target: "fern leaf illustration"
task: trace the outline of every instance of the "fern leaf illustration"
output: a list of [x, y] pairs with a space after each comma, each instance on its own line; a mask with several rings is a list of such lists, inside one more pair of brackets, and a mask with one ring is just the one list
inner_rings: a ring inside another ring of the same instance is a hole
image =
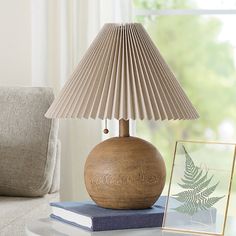
[[193, 198], [192, 190], [186, 190], [188, 191], [184, 191], [177, 194], [173, 195], [173, 199], [174, 198], [180, 202], [191, 202], [193, 201], [192, 196]]
[[203, 190], [204, 188], [208, 187], [213, 177], [213, 174], [210, 178], [202, 183], [201, 183], [197, 186], [196, 187], [197, 191], [199, 192]]
[[201, 192], [201, 195], [204, 197], [209, 197], [215, 190], [219, 184], [219, 181], [217, 184], [213, 185], [213, 186], [208, 188]]
[[197, 193], [197, 191], [195, 190], [186, 190], [188, 191], [184, 191], [179, 193], [172, 196], [174, 198], [178, 201], [184, 203], [200, 202], [203, 198], [204, 198], [201, 193]]
[[201, 171], [197, 173], [199, 174], [195, 177], [194, 178], [194, 182], [198, 181], [201, 177], [203, 172], [203, 170], [199, 170]]
[[197, 188], [198, 187], [203, 186], [203, 188], [207, 187], [207, 184], [208, 186], [211, 180], [207, 180], [208, 172], [208, 170], [203, 177], [202, 175], [202, 179], [201, 177], [198, 181], [194, 182], [193, 187], [193, 188]]
[[204, 199], [204, 204], [199, 205], [199, 208], [202, 210], [206, 210], [210, 208], [211, 207], [220, 200], [226, 196], [221, 196], [223, 197], [214, 197], [206, 199]]
[[185, 154], [186, 159], [185, 166], [185, 170], [184, 177], [189, 180], [191, 181], [198, 173], [199, 169], [200, 168], [196, 167], [194, 163], [184, 146], [183, 145], [183, 149]]
[[185, 157], [185, 166], [184, 175], [181, 179], [182, 183], [178, 183], [179, 186], [185, 190], [176, 194], [172, 195], [173, 198], [183, 204], [178, 207], [173, 209], [181, 213], [187, 214], [192, 216], [196, 213], [201, 210], [207, 210], [215, 205], [219, 201], [225, 196], [219, 197], [209, 197], [216, 189], [219, 184], [219, 182], [211, 186], [210, 185], [214, 176], [208, 177], [209, 173], [208, 171], [205, 172], [201, 167], [196, 166], [194, 162], [184, 146], [182, 146], [184, 151]]
[[216, 197], [208, 198], [206, 202], [206, 207], [209, 208], [211, 207], [220, 200], [226, 196], [222, 196], [220, 197]]
[[181, 178], [181, 179], [184, 184], [179, 184], [179, 186], [181, 186], [183, 188], [187, 188], [194, 189], [195, 187], [194, 183], [199, 183], [196, 181], [202, 182], [202, 179], [198, 179], [202, 176], [203, 170], [200, 170], [197, 175], [192, 178], [191, 180], [187, 179], [188, 180]]
[[198, 207], [197, 204], [196, 204], [192, 202], [187, 202], [189, 203], [186, 203], [176, 208], [173, 209], [176, 210], [178, 212], [186, 214], [186, 213], [192, 216], [193, 215], [198, 211]]

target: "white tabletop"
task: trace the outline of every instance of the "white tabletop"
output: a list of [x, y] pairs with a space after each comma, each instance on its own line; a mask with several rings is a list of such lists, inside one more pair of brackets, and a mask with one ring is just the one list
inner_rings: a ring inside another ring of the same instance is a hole
[[[98, 232], [92, 232], [88, 231], [69, 225], [62, 223], [58, 221], [47, 218], [43, 219], [39, 219], [35, 221], [29, 222], [26, 226], [26, 234], [29, 236], [84, 236], [88, 236], [92, 235], [99, 236], [179, 236], [184, 235], [182, 236], [193, 235], [191, 234], [185, 234], [163, 231], [159, 228], [153, 228], [125, 230], [104, 231]], [[236, 219], [229, 218], [227, 225], [225, 236], [236, 236]]]

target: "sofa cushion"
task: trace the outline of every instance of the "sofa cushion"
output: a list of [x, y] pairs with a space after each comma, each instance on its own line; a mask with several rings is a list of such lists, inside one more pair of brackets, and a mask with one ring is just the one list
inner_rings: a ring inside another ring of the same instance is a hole
[[30, 221], [35, 219], [48, 217], [50, 215], [51, 211], [49, 204], [51, 202], [59, 201], [59, 193], [53, 194], [48, 194], [43, 197], [39, 198], [34, 198], [12, 197], [0, 197], [0, 236], [21, 236], [25, 235], [25, 225]]
[[49, 192], [51, 188], [56, 159], [56, 153], [58, 121], [45, 118], [44, 115], [54, 98], [52, 90], [48, 88], [16, 87], [1, 87], [0, 90], [0, 172], [0, 195], [15, 196], [41, 196]]

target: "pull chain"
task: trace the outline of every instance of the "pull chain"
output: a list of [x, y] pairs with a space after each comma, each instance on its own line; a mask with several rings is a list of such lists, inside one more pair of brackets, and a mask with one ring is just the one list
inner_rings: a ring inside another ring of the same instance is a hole
[[109, 132], [109, 130], [107, 128], [107, 119], [105, 119], [105, 129], [103, 130], [104, 134], [108, 134]]

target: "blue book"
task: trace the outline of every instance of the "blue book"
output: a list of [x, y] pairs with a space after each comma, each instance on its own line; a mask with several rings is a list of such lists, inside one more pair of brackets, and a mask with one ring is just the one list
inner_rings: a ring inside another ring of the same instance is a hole
[[51, 203], [52, 211], [51, 218], [76, 226], [92, 231], [118, 230], [119, 229], [145, 228], [148, 227], [161, 227], [163, 219], [166, 200], [166, 196], [161, 196], [158, 200], [151, 208], [140, 210], [117, 210], [101, 208], [91, 201], [81, 202], [63, 202]]

